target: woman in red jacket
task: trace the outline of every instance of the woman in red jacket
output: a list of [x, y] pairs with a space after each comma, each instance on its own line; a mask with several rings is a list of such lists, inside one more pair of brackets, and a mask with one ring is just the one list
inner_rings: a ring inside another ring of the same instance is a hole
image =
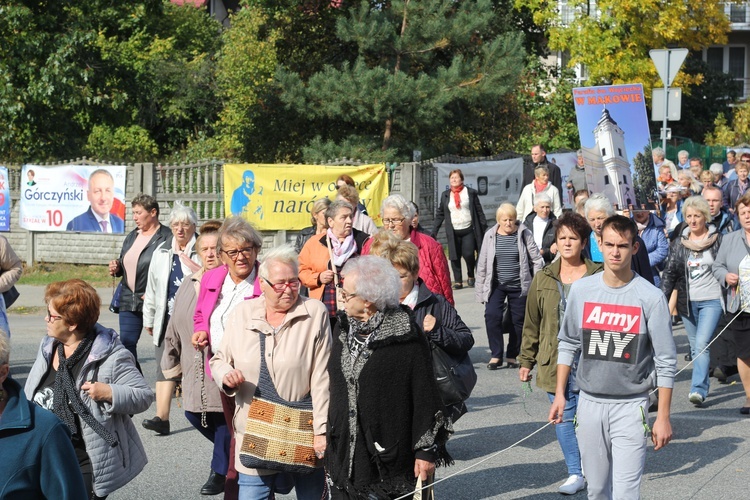
[[450, 274], [447, 261], [441, 244], [429, 236], [414, 229], [411, 223], [415, 216], [414, 207], [402, 196], [397, 194], [387, 197], [383, 202], [381, 208], [381, 216], [384, 224], [383, 228], [393, 233], [401, 240], [410, 241], [419, 249], [419, 277], [423, 280], [430, 291], [436, 294], [444, 296], [451, 305], [455, 305], [451, 285]]

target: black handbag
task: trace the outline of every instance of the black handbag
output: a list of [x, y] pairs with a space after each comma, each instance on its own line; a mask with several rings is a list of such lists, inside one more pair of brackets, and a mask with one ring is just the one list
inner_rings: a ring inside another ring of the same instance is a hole
[[[454, 422], [467, 411], [464, 401], [468, 399], [477, 381], [477, 375], [468, 352], [459, 358], [453, 356], [438, 345], [430, 341], [432, 357], [433, 371], [443, 403], [449, 411], [449, 415]], [[433, 304], [428, 306], [426, 314], [432, 314]]]
[[120, 313], [119, 312], [120, 302], [122, 290], [122, 280], [114, 290], [111, 302], [109, 308], [110, 311], [116, 314]]
[[10, 307], [17, 300], [21, 293], [13, 285], [10, 289], [2, 293], [5, 304], [6, 309]]

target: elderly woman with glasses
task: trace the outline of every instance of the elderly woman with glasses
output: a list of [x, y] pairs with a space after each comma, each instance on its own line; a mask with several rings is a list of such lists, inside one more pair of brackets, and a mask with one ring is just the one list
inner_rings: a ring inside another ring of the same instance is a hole
[[145, 411], [153, 401], [154, 394], [135, 365], [133, 356], [120, 342], [116, 332], [97, 323], [101, 302], [98, 294], [92, 286], [80, 279], [73, 279], [68, 281], [52, 283], [45, 290], [44, 299], [47, 305], [46, 333], [25, 384], [25, 396], [40, 406], [53, 412], [68, 427], [87, 491], [92, 499], [104, 498], [136, 477], [147, 463], [146, 453], [130, 416]]
[[332, 479], [332, 499], [393, 498], [408, 494], [414, 490], [417, 475], [424, 481], [433, 473], [436, 465], [451, 462], [444, 446], [452, 427], [445, 411], [433, 372], [430, 348], [426, 337], [406, 307], [400, 305], [401, 282], [398, 271], [385, 259], [369, 255], [348, 261], [344, 267], [342, 292], [345, 307], [334, 327], [333, 342], [328, 370], [330, 375], [330, 403], [328, 417], [328, 444], [326, 452], [326, 468]]
[[122, 277], [119, 313], [120, 338], [123, 344], [133, 355], [138, 366], [137, 344], [143, 329], [143, 298], [146, 291], [150, 263], [153, 253], [158, 246], [172, 237], [170, 229], [159, 222], [159, 206], [155, 198], [149, 195], [139, 194], [131, 202], [133, 216], [136, 228], [125, 237], [119, 258], [109, 262], [109, 274], [114, 277]]
[[[234, 414], [233, 427], [236, 441], [243, 444], [236, 447], [235, 462], [239, 473], [240, 499], [272, 499], [276, 493], [288, 494], [294, 486], [298, 499], [327, 499], [325, 473], [319, 460], [325, 456], [329, 397], [329, 378], [327, 368], [331, 344], [331, 333], [327, 310], [320, 301], [299, 297], [300, 282], [298, 276], [297, 254], [291, 246], [284, 245], [267, 251], [259, 270], [262, 294], [258, 299], [239, 304], [228, 317], [225, 334], [210, 364], [212, 372], [222, 391], [236, 400], [239, 410]], [[304, 408], [312, 412], [312, 431], [308, 445], [313, 448], [309, 456], [310, 472], [286, 472], [279, 464], [257, 456], [249, 456], [257, 443], [267, 438], [263, 430], [248, 424], [250, 404], [259, 395], [268, 400], [275, 400], [275, 394], [284, 401], [295, 402], [309, 398]]]
[[313, 237], [304, 245], [299, 255], [299, 276], [302, 284], [308, 288], [310, 297], [320, 300], [326, 305], [332, 320], [335, 316], [336, 310], [341, 307], [337, 294], [336, 289], [340, 282], [339, 274], [344, 264], [351, 259], [367, 252], [370, 244], [370, 235], [353, 228], [352, 216], [354, 208], [351, 204], [342, 200], [335, 200], [326, 211], [326, 216], [328, 228], [325, 234]]
[[206, 352], [197, 352], [192, 348], [193, 316], [203, 274], [221, 265], [216, 250], [221, 222], [216, 220], [204, 223], [200, 228], [200, 235], [196, 240], [195, 247], [202, 263], [201, 269], [185, 278], [174, 297], [174, 311], [166, 329], [164, 353], [160, 360], [165, 377], [181, 377], [183, 406], [186, 418], [202, 435], [214, 444], [209, 477], [199, 492], [204, 495], [215, 495], [223, 492], [229, 463], [229, 453], [231, 436], [223, 415], [219, 388], [205, 375]]
[[84, 500], [88, 498], [68, 429], [50, 412], [27, 400], [20, 385], [10, 375], [9, 359], [10, 353], [10, 340], [6, 332], [0, 330], [0, 449], [4, 450], [0, 464], [0, 495], [8, 494], [18, 498], [43, 498], [67, 500]]
[[152, 335], [155, 347], [156, 371], [156, 417], [142, 421], [143, 427], [163, 435], [170, 434], [170, 424], [169, 419], [172, 395], [176, 385], [176, 380], [166, 378], [159, 363], [164, 353], [164, 334], [174, 311], [174, 298], [180, 285], [185, 277], [197, 271], [200, 267], [200, 260], [195, 249], [197, 217], [192, 208], [183, 205], [180, 201], [176, 201], [170, 214], [169, 225], [172, 232], [172, 238], [159, 245], [153, 253], [149, 268], [147, 285], [143, 305], [143, 321], [146, 332]]
[[385, 230], [389, 231], [403, 241], [409, 241], [417, 247], [419, 255], [419, 276], [430, 291], [444, 297], [451, 305], [455, 305], [451, 284], [450, 272], [448, 266], [448, 262], [443, 251], [442, 245], [429, 236], [414, 229], [411, 224], [416, 212], [413, 205], [400, 195], [391, 195], [384, 200], [381, 207], [381, 214]]
[[[262, 245], [262, 237], [250, 224], [240, 217], [227, 218], [219, 231], [217, 247], [223, 265], [204, 273], [202, 278], [193, 318], [194, 328], [192, 343], [195, 348], [201, 350], [208, 348], [208, 359], [216, 352], [222, 340], [229, 315], [237, 305], [246, 300], [260, 296], [261, 290], [259, 278], [257, 257]], [[230, 450], [230, 461], [225, 484], [225, 498], [236, 498], [237, 480], [237, 472], [234, 466], [233, 455]], [[235, 409], [235, 400], [222, 393], [221, 398], [226, 424], [231, 427]], [[234, 439], [232, 439], [231, 448], [235, 447]]]

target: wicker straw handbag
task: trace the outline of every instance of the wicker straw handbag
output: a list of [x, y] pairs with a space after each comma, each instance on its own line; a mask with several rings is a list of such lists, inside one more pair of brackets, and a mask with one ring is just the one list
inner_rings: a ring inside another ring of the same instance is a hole
[[282, 399], [278, 394], [269, 373], [265, 360], [265, 335], [259, 332], [261, 361], [259, 381], [248, 412], [245, 431], [240, 450], [240, 462], [246, 467], [297, 473], [312, 473], [318, 465], [313, 446], [314, 433], [313, 427], [312, 399], [309, 393], [301, 401], [291, 402]]

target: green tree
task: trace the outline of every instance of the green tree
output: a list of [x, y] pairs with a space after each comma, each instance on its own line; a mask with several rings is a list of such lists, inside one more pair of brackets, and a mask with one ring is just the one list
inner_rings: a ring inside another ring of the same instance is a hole
[[[677, 46], [696, 51], [708, 46], [726, 43], [729, 24], [722, 2], [694, 0], [568, 0], [561, 11], [559, 2], [544, 0], [516, 0], [515, 7], [530, 9], [537, 24], [548, 29], [550, 49], [570, 54], [569, 67], [581, 64], [586, 66], [589, 85], [643, 82], [648, 96], [653, 85], [660, 86], [657, 73], [649, 56], [649, 49]], [[685, 86], [696, 82], [700, 79], [683, 74], [676, 85]]]
[[634, 176], [633, 180], [636, 197], [636, 199], [641, 201], [646, 200], [655, 200], [656, 184], [656, 179], [650, 146], [646, 146], [643, 152], [638, 152], [634, 158]]
[[[219, 25], [202, 10], [179, 7], [162, 0], [59, 2], [17, 0], [3, 2], [0, 18], [0, 120], [4, 125], [0, 131], [0, 149], [5, 159], [18, 161], [63, 159], [81, 155], [95, 126], [105, 127], [96, 131], [98, 137], [135, 126], [145, 130], [162, 152], [182, 143], [204, 123], [211, 123], [210, 115], [215, 104], [211, 94], [211, 56], [219, 35]], [[100, 140], [94, 137], [91, 145]]]
[[728, 123], [726, 116], [722, 113], [717, 116], [714, 122], [714, 129], [706, 134], [705, 143], [710, 146], [723, 146], [730, 147], [739, 144], [746, 143], [750, 143], [750, 105], [746, 102], [734, 107], [731, 117], [731, 123]]
[[487, 37], [494, 14], [491, 0], [478, 0], [458, 3], [447, 0], [395, 0], [384, 4], [362, 0], [349, 9], [346, 16], [338, 18], [337, 36], [341, 43], [357, 46], [357, 57], [338, 64], [330, 64], [308, 77], [282, 67], [276, 74], [282, 90], [281, 101], [306, 118], [320, 124], [318, 145], [345, 144], [352, 148], [405, 154], [415, 147], [440, 148], [433, 142], [443, 129], [451, 124], [461, 110], [493, 104], [513, 90], [523, 66], [523, 38], [518, 32]]
[[[681, 120], [669, 123], [673, 136], [687, 137], [700, 143], [707, 133], [713, 128], [716, 117], [722, 114], [731, 116], [732, 106], [741, 96], [741, 88], [731, 75], [713, 70], [704, 62], [697, 57], [691, 56], [685, 62], [682, 71], [689, 75], [697, 76], [702, 75], [701, 81], [686, 88], [682, 98], [681, 115]], [[662, 122], [651, 122], [652, 133], [658, 134]]]

